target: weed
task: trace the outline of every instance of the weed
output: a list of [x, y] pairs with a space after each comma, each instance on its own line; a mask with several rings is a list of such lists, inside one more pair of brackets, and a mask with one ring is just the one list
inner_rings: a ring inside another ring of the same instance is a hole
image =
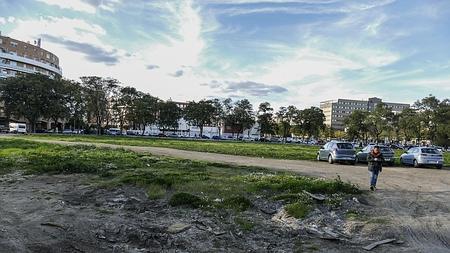
[[234, 222], [238, 225], [241, 230], [246, 231], [252, 231], [255, 226], [255, 223], [248, 219], [240, 217], [235, 217]]
[[250, 200], [242, 196], [232, 196], [234, 197], [225, 198], [223, 202], [223, 206], [224, 206], [227, 208], [242, 212], [253, 206], [253, 205]]
[[194, 208], [198, 208], [204, 206], [206, 203], [199, 197], [189, 193], [181, 192], [173, 195], [168, 203], [172, 206], [188, 206]]
[[150, 199], [154, 199], [153, 200], [162, 198], [166, 193], [166, 189], [160, 185], [156, 184], [149, 184], [151, 185], [147, 186], [147, 194]]
[[298, 219], [305, 218], [310, 212], [312, 208], [311, 204], [303, 202], [294, 202], [296, 203], [289, 204], [285, 206], [285, 209], [287, 213], [293, 217]]

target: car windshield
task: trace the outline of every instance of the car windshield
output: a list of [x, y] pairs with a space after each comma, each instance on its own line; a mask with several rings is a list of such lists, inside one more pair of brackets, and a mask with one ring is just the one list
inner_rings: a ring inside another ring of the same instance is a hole
[[338, 150], [339, 149], [353, 149], [353, 145], [350, 143], [337, 143]]
[[433, 154], [439, 154], [439, 151], [437, 149], [431, 148], [422, 148], [421, 151], [422, 153]]
[[23, 129], [27, 127], [23, 125], [19, 125], [19, 128]]

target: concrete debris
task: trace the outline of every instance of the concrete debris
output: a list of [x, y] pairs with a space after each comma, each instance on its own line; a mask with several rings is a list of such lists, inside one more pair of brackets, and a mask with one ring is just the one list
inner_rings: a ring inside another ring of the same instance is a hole
[[323, 201], [327, 198], [324, 195], [320, 194], [313, 194], [305, 190], [303, 190], [303, 193], [307, 194], [307, 195], [316, 200], [321, 201]]
[[191, 228], [191, 226], [190, 224], [180, 223], [176, 223], [168, 227], [167, 232], [173, 234], [175, 234], [183, 232]]
[[390, 243], [396, 241], [396, 239], [386, 239], [381, 241], [375, 242], [362, 248], [364, 249], [368, 251], [369, 251], [375, 248], [380, 245]]

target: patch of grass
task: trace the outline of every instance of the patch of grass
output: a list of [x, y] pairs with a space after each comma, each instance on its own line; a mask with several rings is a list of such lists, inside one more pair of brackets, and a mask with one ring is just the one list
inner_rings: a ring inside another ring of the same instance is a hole
[[366, 217], [361, 214], [361, 213], [356, 210], [348, 210], [345, 214], [346, 219], [350, 220], [359, 221], [366, 220]]
[[305, 190], [312, 193], [319, 193], [332, 194], [338, 192], [353, 194], [361, 193], [355, 185], [341, 181], [339, 177], [334, 180], [327, 180], [294, 175], [285, 173], [287, 174], [270, 175], [272, 174], [253, 174], [244, 177], [244, 180], [252, 182], [256, 190], [267, 189], [292, 193], [299, 193]]
[[198, 208], [204, 206], [206, 203], [199, 197], [189, 193], [181, 192], [179, 193], [175, 193], [171, 198], [169, 202], [170, 206], [186, 206], [194, 208]]
[[331, 194], [325, 201], [325, 205], [326, 205], [331, 208], [336, 208], [340, 207], [344, 198], [344, 196], [343, 195], [339, 193], [334, 193], [336, 194]]
[[272, 172], [266, 169], [228, 165], [163, 157], [158, 157], [117, 149], [98, 148], [91, 146], [67, 146], [33, 142], [16, 138], [0, 139], [0, 172], [4, 173], [19, 170], [37, 174], [48, 173], [52, 174], [63, 173], [89, 173], [99, 175], [95, 178], [97, 185], [105, 187], [115, 187], [123, 185], [131, 185], [143, 188], [151, 199], [158, 199], [165, 201], [164, 197], [169, 193], [176, 193], [169, 199], [169, 204], [211, 209], [224, 209], [236, 212], [242, 212], [252, 207], [251, 200], [257, 196], [274, 200], [281, 200], [287, 203], [303, 203], [307, 200], [301, 191], [305, 190], [315, 193], [338, 194], [351, 194], [360, 192], [355, 186], [340, 180], [325, 180], [299, 176], [292, 173], [280, 172]]
[[311, 204], [303, 202], [297, 202], [286, 205], [285, 208], [286, 212], [291, 216], [295, 218], [300, 219], [304, 218], [310, 213], [311, 209], [312, 209]]
[[79, 142], [103, 143], [134, 146], [143, 146], [162, 147], [186, 150], [215, 153], [258, 157], [297, 160], [315, 160], [317, 152], [319, 148], [316, 146], [293, 144], [270, 143], [231, 141], [197, 140], [187, 139], [176, 139], [166, 138], [144, 137], [110, 136], [80, 135], [54, 135], [56, 134], [46, 135], [39, 134], [37, 135], [28, 135], [20, 138], [35, 139], [46, 139]]
[[252, 231], [255, 226], [255, 223], [252, 221], [248, 219], [241, 217], [235, 217], [234, 222], [238, 225], [241, 230], [249, 232], [250, 231]]
[[160, 185], [156, 184], [149, 184], [151, 185], [147, 186], [147, 194], [149, 198], [154, 200], [162, 198], [166, 193], [166, 189]]
[[253, 206], [253, 205], [250, 200], [242, 196], [233, 196], [231, 197], [223, 199], [225, 200], [221, 203], [227, 208], [242, 212], [246, 210]]

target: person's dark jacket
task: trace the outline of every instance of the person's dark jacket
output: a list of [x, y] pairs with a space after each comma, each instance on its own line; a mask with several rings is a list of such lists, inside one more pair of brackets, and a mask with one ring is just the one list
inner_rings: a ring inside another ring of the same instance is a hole
[[382, 164], [384, 160], [384, 158], [380, 151], [378, 155], [377, 155], [372, 152], [371, 151], [368, 155], [367, 162], [368, 160], [368, 170], [371, 171], [376, 171], [381, 172], [382, 170]]

